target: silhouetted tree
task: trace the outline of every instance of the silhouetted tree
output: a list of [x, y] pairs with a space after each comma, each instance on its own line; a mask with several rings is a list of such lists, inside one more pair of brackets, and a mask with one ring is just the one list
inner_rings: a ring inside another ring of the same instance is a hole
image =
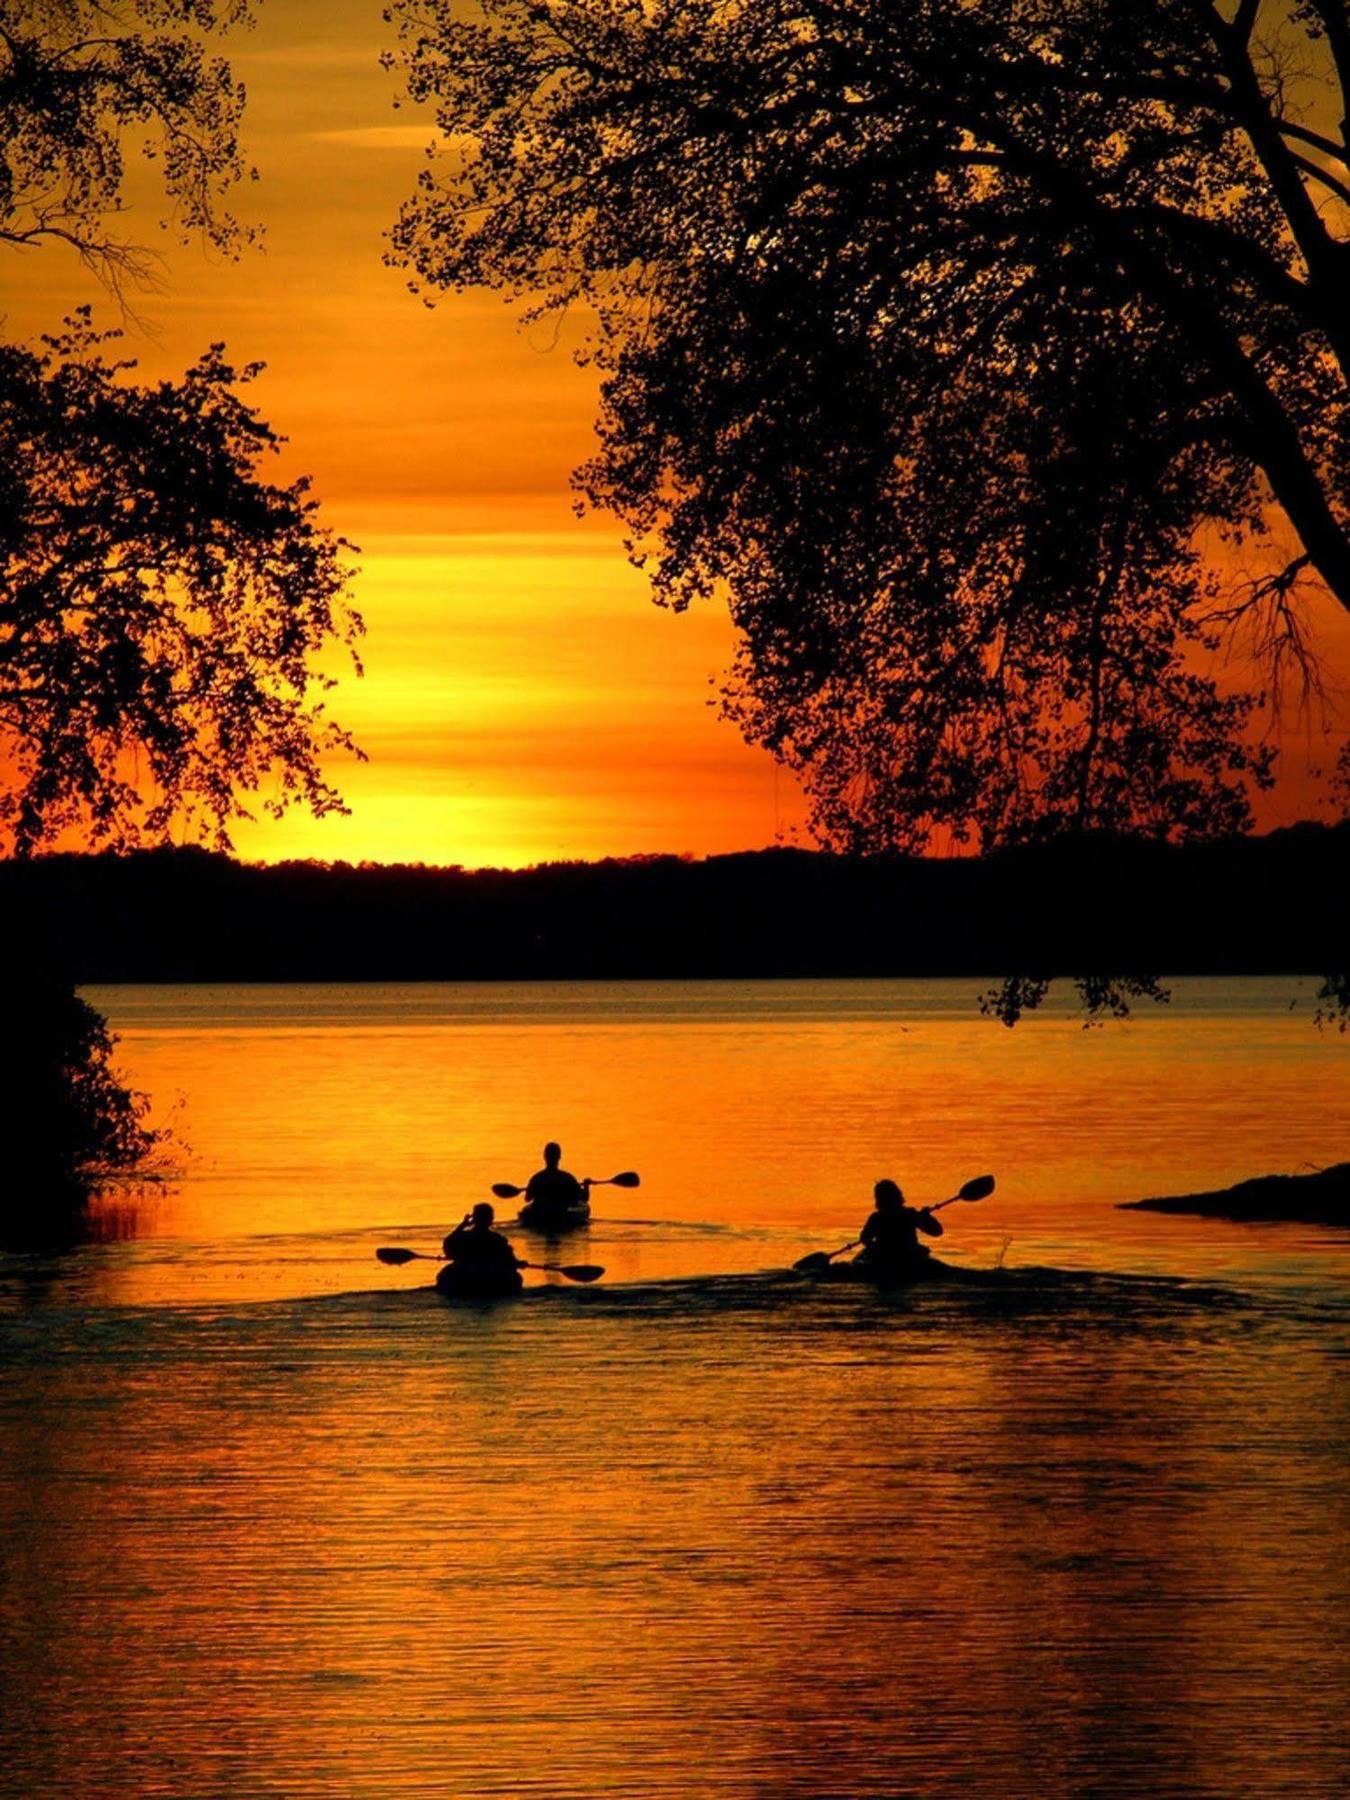
[[267, 782], [271, 812], [298, 796], [318, 815], [342, 805], [319, 769], [323, 751], [352, 745], [310, 695], [334, 684], [314, 672], [313, 658], [334, 638], [351, 640], [359, 624], [342, 606], [342, 542], [320, 527], [304, 481], [271, 485], [257, 467], [277, 438], [236, 390], [255, 370], [235, 371], [215, 345], [181, 381], [139, 386], [127, 378], [134, 364], [107, 361], [84, 316], [41, 354], [0, 346], [0, 743], [8, 754], [0, 816], [20, 853], [39, 845], [61, 826], [79, 821], [94, 840], [121, 845], [163, 832], [173, 818], [196, 819], [216, 841], [228, 841], [228, 822], [246, 811], [241, 795]]
[[3, 1025], [5, 1081], [0, 1086], [0, 1141], [4, 1146], [6, 1177], [0, 1201], [0, 1228], [30, 1217], [34, 1202], [78, 1193], [81, 1182], [92, 1175], [119, 1171], [140, 1164], [162, 1135], [145, 1124], [147, 1101], [123, 1087], [111, 1065], [114, 1042], [102, 1017], [59, 980], [13, 966], [7, 971]]
[[[529, 317], [577, 309], [596, 319], [585, 352], [604, 372], [600, 453], [579, 475], [586, 495], [620, 513], [661, 602], [677, 607], [725, 591], [743, 644], [726, 705], [743, 730], [794, 767], [829, 841], [868, 848], [1027, 841], [1065, 830], [1123, 829], [1180, 839], [1242, 829], [1273, 764], [1252, 717], [1289, 668], [1317, 680], [1301, 598], [1319, 588], [1350, 608], [1350, 159], [1346, 135], [1350, 15], [1339, 0], [964, 0], [744, 0], [479, 0], [395, 0], [400, 66], [412, 99], [433, 104], [445, 141], [395, 226], [392, 251], [430, 289], [488, 284], [524, 298]], [[1235, 694], [1213, 661], [1234, 631], [1266, 651], [1268, 689]]]
[[238, 126], [245, 96], [226, 62], [209, 51], [211, 37], [250, 20], [248, 0], [0, 0], [0, 245], [26, 249], [55, 242], [69, 245], [115, 291], [153, 276], [154, 256], [120, 236], [110, 223], [120, 215], [128, 144], [156, 164], [180, 234], [202, 233], [216, 249], [232, 255], [251, 235], [222, 205], [222, 196], [247, 172], [238, 147]]
[[[305, 483], [269, 484], [259, 467], [279, 439], [237, 391], [256, 368], [235, 369], [214, 345], [181, 381], [139, 386], [129, 379], [135, 364], [108, 360], [85, 312], [39, 350], [0, 347], [0, 750], [6, 762], [0, 821], [23, 852], [80, 818], [96, 840], [124, 844], [188, 813], [224, 842], [244, 793], [271, 779], [270, 809], [300, 797], [319, 813], [341, 804], [319, 771], [320, 753], [350, 741], [325, 720], [313, 659], [333, 639], [352, 641], [360, 624], [341, 604], [344, 545], [319, 526]], [[173, 227], [232, 256], [249, 236], [222, 203], [245, 170], [237, 138], [244, 93], [209, 41], [251, 17], [244, 0], [0, 0], [0, 246], [21, 250], [56, 241], [72, 247], [115, 290], [150, 273], [146, 254], [117, 235], [128, 151], [139, 147], [158, 168]]]
[[536, 311], [587, 303], [601, 315], [605, 450], [584, 481], [650, 540], [658, 595], [679, 606], [727, 581], [747, 652], [735, 705], [747, 728], [799, 764], [833, 835], [908, 847], [944, 828], [995, 843], [1061, 825], [1136, 825], [1181, 836], [1243, 821], [1245, 783], [1267, 767], [1242, 741], [1248, 707], [1195, 676], [1190, 650], [1212, 630], [1217, 571], [1195, 552], [1199, 527], [1257, 537], [1273, 496], [1299, 534], [1302, 548], [1261, 591], [1274, 602], [1315, 573], [1350, 607], [1350, 253], [1316, 203], [1350, 198], [1345, 140], [1295, 118], [1294, 39], [1330, 80], [1350, 69], [1350, 24], [1344, 3], [1218, 7], [1142, 0], [927, 0], [884, 8], [860, 0], [556, 4], [484, 0], [481, 23], [463, 23], [459, 6], [398, 5], [411, 93], [435, 101], [454, 146], [401, 216], [395, 246], [430, 286], [488, 282], [530, 293]]
[[[0, 344], [0, 840], [25, 855], [77, 822], [91, 839], [119, 846], [163, 834], [172, 817], [185, 817], [220, 844], [248, 794], [267, 782], [271, 811], [298, 797], [319, 813], [341, 805], [319, 769], [322, 751], [351, 743], [325, 719], [314, 658], [333, 641], [352, 643], [360, 621], [342, 607], [345, 544], [319, 525], [305, 482], [269, 484], [260, 466], [279, 439], [237, 391], [256, 371], [232, 367], [217, 344], [179, 382], [136, 384], [133, 363], [109, 360], [85, 310], [38, 350]], [[173, 227], [233, 256], [248, 236], [222, 203], [244, 171], [236, 135], [244, 95], [208, 40], [250, 16], [241, 0], [0, 0], [0, 251], [65, 244], [117, 294], [154, 278], [154, 258], [117, 235], [128, 152], [139, 148], [157, 165]], [[105, 1025], [65, 985], [36, 976], [6, 989], [7, 1046], [25, 1078], [6, 1084], [6, 1160], [11, 1172], [63, 1174], [136, 1162], [155, 1139], [143, 1123], [144, 1103], [114, 1080]], [[31, 963], [38, 926], [8, 926], [10, 961]]]

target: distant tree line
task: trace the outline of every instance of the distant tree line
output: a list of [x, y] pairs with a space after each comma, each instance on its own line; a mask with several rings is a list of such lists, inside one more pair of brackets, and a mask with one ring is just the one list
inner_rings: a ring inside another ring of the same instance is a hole
[[[0, 909], [19, 901], [71, 950], [81, 982], [873, 976], [962, 975], [984, 981], [1024, 972], [1011, 994], [1014, 1009], [1029, 980], [1081, 976], [1097, 1013], [1121, 1009], [1125, 997], [1092, 972], [1108, 967], [1236, 973], [1321, 971], [1344, 960], [1344, 894], [1350, 890], [1350, 826], [1303, 825], [1266, 836], [1184, 846], [1103, 837], [951, 860], [773, 850], [691, 861], [670, 857], [546, 865], [521, 871], [304, 863], [251, 867], [199, 849], [41, 858], [0, 865]], [[1290, 893], [1300, 895], [1299, 931], [1286, 929]]]

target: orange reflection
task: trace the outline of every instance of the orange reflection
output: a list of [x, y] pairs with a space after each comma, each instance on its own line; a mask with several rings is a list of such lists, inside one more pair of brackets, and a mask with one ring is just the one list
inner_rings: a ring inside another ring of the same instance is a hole
[[567, 1260], [601, 1262], [614, 1280], [783, 1268], [807, 1249], [846, 1243], [870, 1210], [872, 1182], [889, 1173], [919, 1202], [946, 1198], [967, 1177], [991, 1169], [999, 1183], [992, 1200], [948, 1210], [941, 1255], [986, 1266], [1006, 1251], [1008, 1262], [1214, 1276], [1230, 1265], [1279, 1267], [1319, 1239], [1113, 1210], [1113, 1201], [1219, 1187], [1254, 1174], [1346, 1159], [1343, 1045], [1288, 1006], [1298, 988], [1274, 978], [1248, 983], [1183, 981], [1171, 1006], [1089, 1033], [1070, 1016], [1033, 1018], [1010, 1033], [973, 1014], [974, 984], [951, 981], [304, 986], [92, 989], [89, 996], [122, 1035], [118, 1062], [161, 1108], [182, 1100], [173, 1123], [192, 1151], [179, 1179], [157, 1199], [137, 1255], [99, 1265], [99, 1290], [120, 1301], [259, 1298], [380, 1288], [403, 1292], [427, 1277], [424, 1265], [386, 1271], [372, 1257], [382, 1241], [429, 1249], [495, 1181], [525, 1182], [549, 1136], [580, 1176], [640, 1169], [639, 1191], [597, 1189], [594, 1225]]
[[1095, 1307], [982, 1317], [966, 1309], [732, 1304], [703, 1312], [522, 1306], [474, 1316], [366, 1301], [134, 1311], [46, 1319], [44, 1357], [21, 1357], [0, 1398], [0, 1544], [6, 1564], [6, 1775], [19, 1793], [412, 1797], [417, 1794], [690, 1797], [946, 1795], [1336, 1791], [1346, 1661], [1337, 1608], [1347, 1539], [1327, 1495], [1347, 1422], [1345, 1394], [1315, 1335], [1295, 1320]]

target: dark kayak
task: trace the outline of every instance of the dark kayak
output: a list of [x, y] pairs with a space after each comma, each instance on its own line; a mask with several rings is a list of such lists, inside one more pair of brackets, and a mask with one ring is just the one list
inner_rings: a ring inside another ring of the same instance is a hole
[[437, 1291], [446, 1299], [477, 1301], [498, 1299], [518, 1295], [523, 1289], [523, 1279], [519, 1271], [504, 1267], [475, 1267], [469, 1264], [447, 1264], [438, 1272], [435, 1283]]
[[533, 1230], [552, 1235], [572, 1230], [589, 1223], [591, 1216], [589, 1202], [565, 1207], [552, 1206], [528, 1201], [517, 1214], [519, 1224]]

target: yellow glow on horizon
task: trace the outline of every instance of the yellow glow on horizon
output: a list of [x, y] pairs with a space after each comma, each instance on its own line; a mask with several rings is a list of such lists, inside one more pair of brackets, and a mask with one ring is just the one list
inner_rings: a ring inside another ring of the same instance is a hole
[[369, 537], [363, 548], [362, 604], [381, 622], [363, 651], [367, 676], [338, 690], [339, 712], [371, 760], [331, 769], [353, 816], [315, 821], [298, 812], [237, 831], [238, 853], [251, 859], [391, 860], [514, 866], [538, 861], [637, 853], [704, 853], [769, 843], [800, 816], [800, 803], [767, 758], [745, 752], [707, 704], [709, 678], [727, 661], [731, 630], [719, 613], [662, 615], [644, 604], [642, 579], [626, 565], [611, 534], [562, 530], [549, 533]]

